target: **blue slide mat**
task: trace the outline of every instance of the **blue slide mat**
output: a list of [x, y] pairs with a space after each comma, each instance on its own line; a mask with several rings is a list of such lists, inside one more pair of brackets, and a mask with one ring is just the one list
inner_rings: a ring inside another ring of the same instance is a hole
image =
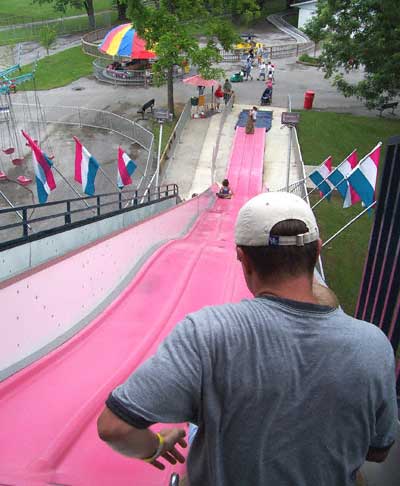
[[[266, 132], [270, 130], [272, 122], [273, 111], [259, 110], [258, 109], [255, 127], [258, 128], [265, 128]], [[249, 110], [243, 110], [239, 115], [238, 121], [236, 125], [240, 127], [245, 127], [246, 125]]]

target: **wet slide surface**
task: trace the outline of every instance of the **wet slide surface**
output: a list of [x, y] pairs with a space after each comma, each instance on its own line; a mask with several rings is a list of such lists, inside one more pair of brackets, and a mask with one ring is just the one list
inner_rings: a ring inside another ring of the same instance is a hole
[[117, 299], [89, 325], [66, 343], [34, 364], [0, 383], [0, 485], [33, 486], [37, 485], [102, 486], [156, 486], [167, 485], [171, 472], [180, 470], [178, 466], [161, 472], [147, 464], [118, 455], [97, 438], [96, 419], [109, 392], [155, 351], [159, 343], [186, 314], [207, 305], [239, 300], [249, 295], [236, 257], [234, 241], [234, 224], [238, 210], [246, 200], [261, 191], [265, 136], [265, 128], [256, 128], [254, 135], [246, 135], [243, 127], [237, 127], [228, 170], [228, 177], [235, 195], [231, 200], [216, 199], [214, 205], [200, 216], [190, 232], [184, 238], [167, 243], [155, 252]]

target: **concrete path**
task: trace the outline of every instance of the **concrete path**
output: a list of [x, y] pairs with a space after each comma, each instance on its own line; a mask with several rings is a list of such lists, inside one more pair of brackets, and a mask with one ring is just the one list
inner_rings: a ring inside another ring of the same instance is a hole
[[[182, 198], [187, 199], [193, 194], [203, 192], [211, 185], [212, 159], [213, 151], [216, 145], [221, 114], [217, 114], [210, 118], [203, 120], [190, 120], [182, 135], [180, 144], [174, 156], [170, 161], [162, 179], [163, 183], [174, 182], [178, 184]], [[263, 186], [271, 190], [278, 190], [286, 185], [287, 151], [289, 139], [288, 128], [281, 129], [281, 116], [282, 108], [268, 107], [261, 108], [273, 112], [273, 118], [271, 130], [265, 134], [267, 138], [264, 159], [264, 165]], [[216, 160], [215, 181], [220, 183], [226, 176], [235, 130], [235, 126], [240, 112], [244, 109], [250, 109], [252, 105], [236, 105], [227, 117], [222, 130], [219, 149]], [[298, 179], [296, 167], [294, 163], [294, 155], [292, 152], [292, 160], [290, 176], [290, 183]]]
[[[177, 183], [179, 186], [179, 192], [182, 199], [189, 199], [195, 190], [192, 191], [192, 186], [199, 163], [200, 157], [204, 146], [211, 144], [211, 140], [205, 143], [210, 123], [215, 119], [220, 119], [220, 116], [216, 115], [210, 118], [189, 119], [181, 135], [180, 140], [176, 147], [175, 153], [173, 157], [169, 159], [161, 175], [161, 184]], [[208, 183], [210, 184], [210, 177]]]

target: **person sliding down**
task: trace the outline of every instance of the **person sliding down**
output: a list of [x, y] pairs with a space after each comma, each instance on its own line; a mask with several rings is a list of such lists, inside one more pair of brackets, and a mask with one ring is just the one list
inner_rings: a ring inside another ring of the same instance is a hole
[[216, 193], [217, 197], [225, 199], [229, 199], [232, 197], [233, 193], [230, 187], [228, 179], [224, 179], [222, 183], [222, 185], [218, 193]]

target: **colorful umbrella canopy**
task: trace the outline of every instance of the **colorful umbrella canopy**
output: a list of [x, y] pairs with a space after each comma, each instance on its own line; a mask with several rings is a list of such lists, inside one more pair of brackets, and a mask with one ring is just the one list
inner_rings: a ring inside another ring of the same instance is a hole
[[183, 80], [183, 84], [184, 83], [196, 86], [212, 87], [217, 86], [221, 83], [215, 80], [207, 80], [203, 78], [199, 75], [194, 75]]
[[129, 24], [123, 24], [116, 27], [107, 33], [99, 47], [99, 50], [111, 56], [115, 56], [128, 57], [132, 59], [151, 59], [156, 57], [155, 53], [146, 49], [146, 41], [140, 38], [130, 22]]

